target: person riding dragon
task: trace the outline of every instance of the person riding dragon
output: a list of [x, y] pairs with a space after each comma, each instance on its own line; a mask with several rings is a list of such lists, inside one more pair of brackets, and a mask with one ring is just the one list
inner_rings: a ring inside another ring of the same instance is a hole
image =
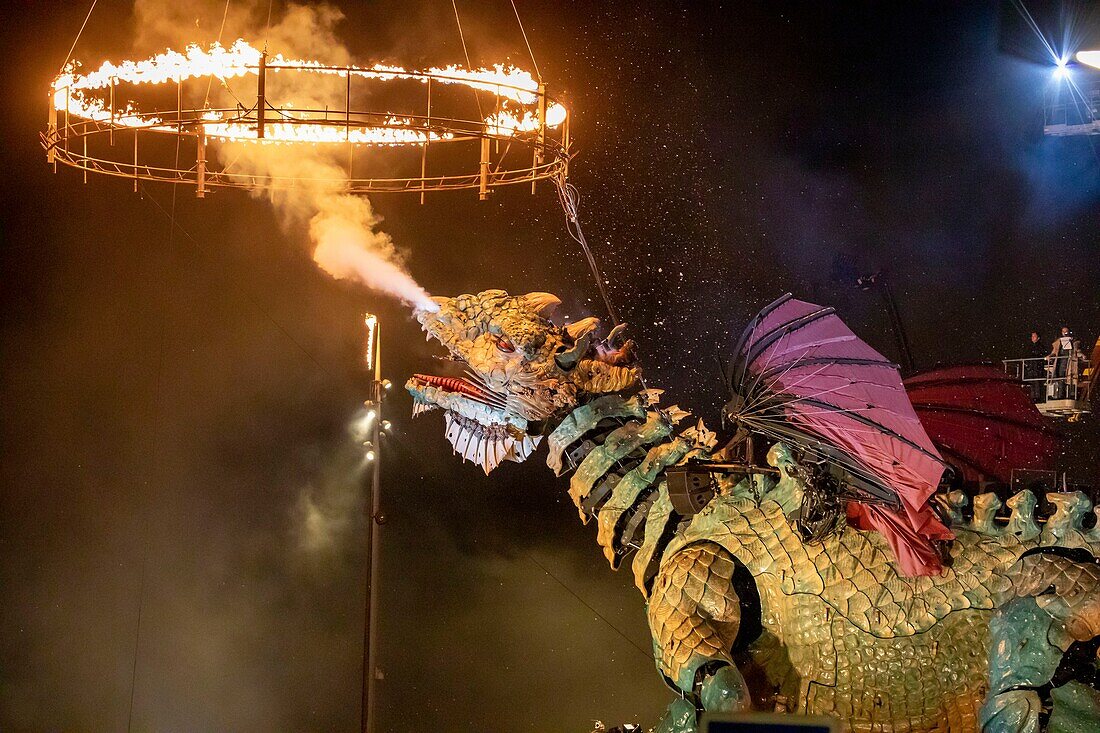
[[[726, 374], [731, 397], [722, 414], [734, 437], [719, 449], [718, 435], [677, 405], [661, 405], [661, 391], [646, 386], [632, 346], [619, 325], [602, 339], [595, 317], [559, 325], [549, 319], [561, 301], [546, 292], [515, 296], [493, 290], [435, 300], [439, 309], [416, 312], [423, 330], [447, 349], [461, 376], [415, 375], [408, 380], [414, 415], [441, 409], [447, 438], [458, 454], [489, 473], [506, 461], [524, 462], [545, 442], [548, 467], [557, 475], [569, 474], [568, 492], [583, 522], [595, 520], [597, 541], [613, 569], [630, 559], [636, 586], [644, 597], [657, 670], [678, 694], [656, 728], [662, 733], [695, 731], [700, 713], [760, 710], [834, 716], [850, 731], [997, 733], [1100, 730], [1097, 651], [1100, 646], [1100, 528], [1084, 528], [1091, 503], [1082, 493], [1049, 494], [1054, 511], [1040, 526], [1035, 495], [1023, 491], [1003, 502], [995, 495], [939, 490], [947, 464], [925, 432], [908, 399], [897, 368], [851, 332], [832, 310], [786, 296], [766, 307], [744, 330]], [[693, 503], [678, 494], [686, 473], [704, 477]], [[754, 462], [753, 442], [767, 441], [765, 464]]]

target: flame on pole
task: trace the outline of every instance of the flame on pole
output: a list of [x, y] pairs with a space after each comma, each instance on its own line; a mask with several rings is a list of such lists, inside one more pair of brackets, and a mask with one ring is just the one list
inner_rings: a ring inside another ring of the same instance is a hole
[[380, 354], [377, 353], [377, 345], [378, 319], [374, 314], [367, 313], [364, 318], [366, 329], [366, 334], [364, 348], [364, 356], [366, 368], [368, 372], [374, 371], [375, 380], [379, 378], [380, 372], [378, 364]]

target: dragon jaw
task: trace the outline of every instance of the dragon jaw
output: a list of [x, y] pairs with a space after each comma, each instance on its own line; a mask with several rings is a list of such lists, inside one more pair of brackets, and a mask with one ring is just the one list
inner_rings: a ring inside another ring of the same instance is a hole
[[445, 435], [458, 455], [480, 466], [487, 474], [506, 460], [522, 462], [536, 450], [547, 422], [575, 407], [587, 394], [623, 390], [637, 383], [637, 369], [608, 362], [590, 339], [599, 322], [593, 317], [558, 327], [546, 317], [561, 303], [555, 296], [542, 292], [513, 297], [498, 289], [477, 294], [433, 299], [440, 307], [436, 311], [421, 310], [415, 314], [429, 340], [435, 339], [448, 350], [448, 360], [461, 375], [449, 376], [414, 374], [405, 385], [413, 398], [413, 417], [438, 408], [444, 411]]
[[444, 411], [445, 436], [457, 454], [482, 467], [487, 475], [505, 460], [522, 462], [534, 451], [542, 437], [526, 433], [527, 421], [519, 416], [509, 414], [500, 394], [486, 389], [469, 378], [414, 374], [405, 385], [413, 398], [413, 417], [438, 408]]

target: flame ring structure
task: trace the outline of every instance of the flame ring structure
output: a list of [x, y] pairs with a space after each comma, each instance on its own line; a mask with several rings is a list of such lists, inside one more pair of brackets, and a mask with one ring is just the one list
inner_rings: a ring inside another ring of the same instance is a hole
[[[183, 52], [167, 51], [144, 61], [106, 62], [94, 71], [80, 74], [72, 63], [54, 81], [49, 92], [49, 120], [41, 141], [49, 160], [92, 173], [133, 179], [135, 190], [141, 180], [193, 185], [200, 198], [213, 187], [260, 189], [292, 188], [308, 180], [300, 176], [234, 172], [231, 155], [208, 156], [208, 145], [344, 146], [347, 150], [346, 177], [337, 183], [350, 193], [413, 192], [477, 189], [484, 200], [492, 187], [549, 179], [564, 180], [570, 159], [569, 113], [527, 71], [502, 65], [477, 70], [454, 66], [415, 71], [387, 65], [339, 66], [267, 55], [241, 39], [231, 46], [189, 47]], [[296, 103], [284, 92], [291, 76], [297, 89], [327, 88], [323, 106], [315, 94], [311, 103]], [[235, 106], [210, 107], [210, 90], [231, 93]], [[393, 151], [399, 158], [355, 154], [361, 147]], [[126, 96], [140, 92], [147, 94], [141, 101]], [[368, 109], [358, 102], [366, 96]]]

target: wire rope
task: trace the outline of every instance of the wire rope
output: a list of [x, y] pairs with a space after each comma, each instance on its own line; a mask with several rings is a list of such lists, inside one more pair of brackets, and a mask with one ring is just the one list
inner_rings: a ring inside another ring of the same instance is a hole
[[264, 45], [263, 51], [265, 55], [268, 48], [268, 42], [270, 33], [272, 14], [273, 0], [269, 0], [267, 14], [267, 19], [266, 23]]
[[557, 583], [597, 618], [648, 659], [653, 660], [653, 654], [640, 646], [624, 632], [602, 614], [575, 591], [535, 558], [531, 552], [523, 553], [529, 561], [535, 565], [544, 573]]
[[579, 209], [580, 197], [577, 188], [566, 180], [564, 173], [553, 180], [566, 218], [567, 230], [570, 235], [582, 248], [606, 309], [611, 317], [614, 326], [621, 322], [608, 294], [605, 281], [595, 257], [588, 244], [579, 220]]
[[[473, 68], [467, 46], [465, 40], [462, 26], [456, 0], [451, 0], [461, 43], [468, 70]], [[472, 88], [478, 108], [479, 114], [483, 119], [485, 116], [480, 103], [480, 96], [476, 87]]]
[[526, 33], [516, 5], [515, 0], [511, 0], [511, 4], [528, 51], [535, 71], [540, 83], [542, 82], [542, 76]]
[[[282, 325], [260, 301], [256, 296], [241, 287], [242, 292], [247, 300], [255, 306], [260, 313], [310, 361], [319, 369], [331, 377], [337, 376], [326, 367], [299, 341]], [[205, 253], [207, 249], [176, 221], [175, 226], [181, 235], [191, 242], [196, 247], [197, 251]], [[142, 187], [143, 194], [165, 217], [170, 217], [169, 211], [149, 193], [147, 186]], [[219, 272], [225, 273], [224, 269], [219, 268]]]
[[[154, 388], [151, 423], [149, 454], [149, 466], [146, 471], [146, 484], [155, 471], [158, 448], [158, 438], [162, 418], [164, 375], [167, 348], [166, 331], [167, 314], [159, 320], [157, 373]], [[149, 536], [149, 505], [152, 501], [147, 501], [143, 518], [142, 541], [142, 559], [139, 588], [138, 609], [135, 632], [127, 726], [127, 731], [132, 730], [134, 704], [136, 689], [136, 678], [140, 648], [140, 638], [145, 599], [144, 592], [146, 583], [149, 554], [148, 546]], [[170, 255], [174, 241], [176, 222], [177, 187], [173, 185], [166, 250], [166, 256]], [[181, 137], [177, 134], [175, 148], [175, 166], [178, 170]], [[166, 283], [162, 281], [167, 278], [167, 268], [162, 277], [160, 292], [167, 292]], [[157, 492], [155, 486], [149, 495], [150, 499], [155, 499]]]
[[90, 7], [78, 32], [76, 35], [67, 55], [58, 72], [61, 73], [70, 60], [77, 44], [89, 20], [98, 0], [93, 0]]
[[[531, 550], [521, 550], [519, 554], [529, 561], [559, 585], [579, 603], [592, 613], [595, 618], [606, 626], [648, 659], [653, 660], [652, 652], [639, 645], [624, 631], [587, 601], [584, 597], [537, 559]], [[422, 451], [415, 451], [409, 447], [403, 439], [395, 434], [384, 434], [387, 440], [397, 447], [410, 459], [421, 466], [426, 474], [435, 472], [436, 464], [427, 462]]]
[[[230, 5], [230, 0], [226, 0], [218, 35], [216, 41], [219, 46], [223, 36], [228, 13]], [[208, 108], [211, 89], [214, 78], [212, 74], [208, 79], [203, 108]], [[232, 92], [225, 83], [223, 78], [222, 83], [232, 96]]]

